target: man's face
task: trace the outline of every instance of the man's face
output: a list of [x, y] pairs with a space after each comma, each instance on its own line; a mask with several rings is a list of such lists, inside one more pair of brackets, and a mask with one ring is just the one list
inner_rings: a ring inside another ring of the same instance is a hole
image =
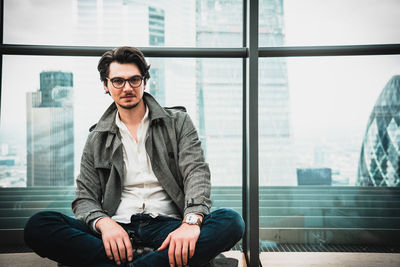
[[140, 85], [141, 86], [135, 87], [131, 86], [130, 82], [126, 81], [124, 86], [119, 89], [114, 86], [111, 80], [122, 81], [116, 78], [129, 79], [135, 76], [142, 76], [140, 71], [136, 64], [132, 63], [121, 64], [116, 62], [112, 62], [109, 67], [109, 73], [107, 83], [105, 87], [106, 92], [109, 92], [117, 105], [118, 106], [125, 109], [131, 109], [136, 107], [142, 100], [143, 95], [145, 87], [143, 80]]

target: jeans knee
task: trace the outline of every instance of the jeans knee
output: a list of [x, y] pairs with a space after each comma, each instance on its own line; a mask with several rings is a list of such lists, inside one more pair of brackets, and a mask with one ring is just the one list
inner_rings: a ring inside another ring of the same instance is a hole
[[46, 222], [49, 222], [49, 220], [59, 217], [57, 212], [49, 211], [40, 211], [31, 216], [27, 222], [24, 228], [24, 239], [26, 244], [32, 248], [33, 243], [37, 240], [40, 240], [44, 233], [41, 229], [42, 228], [46, 226]]
[[237, 242], [242, 238], [244, 234], [245, 226], [244, 221], [242, 217], [237, 211], [233, 210], [231, 210], [231, 224], [232, 230], [237, 238], [236, 242]]
[[223, 208], [223, 209], [218, 210], [219, 214], [227, 220], [226, 230], [227, 234], [234, 242], [235, 243], [239, 241], [243, 236], [245, 228], [244, 221], [241, 215], [236, 211], [232, 209]]

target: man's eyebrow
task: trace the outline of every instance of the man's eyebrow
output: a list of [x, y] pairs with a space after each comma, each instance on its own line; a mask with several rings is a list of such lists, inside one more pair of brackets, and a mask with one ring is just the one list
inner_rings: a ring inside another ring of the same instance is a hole
[[[133, 75], [128, 78], [126, 79], [128, 79], [139, 76], [140, 77], [142, 77], [142, 75], [138, 74], [134, 74], [136, 75]], [[119, 76], [116, 76], [108, 79], [113, 79], [118, 78], [125, 79]]]

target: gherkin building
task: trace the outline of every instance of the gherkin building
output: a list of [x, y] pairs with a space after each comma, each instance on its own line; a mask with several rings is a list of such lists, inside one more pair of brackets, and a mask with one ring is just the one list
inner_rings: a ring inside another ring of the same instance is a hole
[[382, 91], [374, 107], [369, 119], [365, 136], [362, 145], [358, 169], [358, 177], [357, 184], [360, 186], [400, 186], [400, 95], [400, 75], [396, 75], [390, 79]]

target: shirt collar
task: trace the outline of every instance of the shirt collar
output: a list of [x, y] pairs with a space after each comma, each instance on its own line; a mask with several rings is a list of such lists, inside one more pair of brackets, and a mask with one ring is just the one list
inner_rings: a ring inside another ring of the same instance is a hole
[[[117, 113], [117, 107], [114, 101], [104, 113], [96, 125], [92, 126], [91, 131], [103, 132], [108, 131], [115, 134], [119, 130], [116, 124], [115, 113]], [[148, 92], [144, 92], [143, 99], [147, 108], [149, 112], [148, 116], [149, 122], [160, 119], [165, 118], [170, 116]]]

